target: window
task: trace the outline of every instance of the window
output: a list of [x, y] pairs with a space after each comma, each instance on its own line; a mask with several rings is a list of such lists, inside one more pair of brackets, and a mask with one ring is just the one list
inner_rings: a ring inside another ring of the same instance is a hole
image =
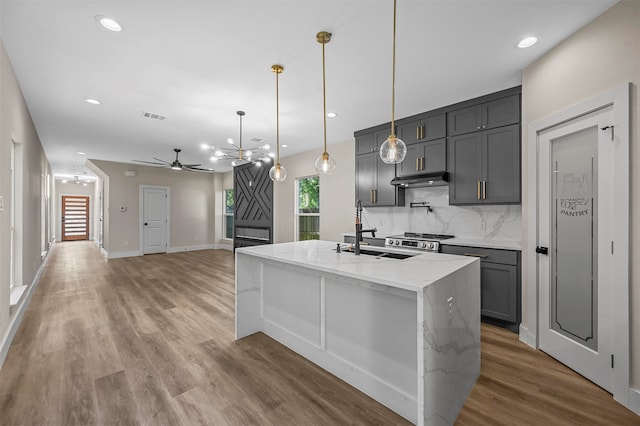
[[224, 209], [225, 228], [224, 233], [224, 238], [233, 239], [234, 225], [234, 190], [230, 189], [224, 191], [225, 198]]
[[312, 176], [310, 177], [296, 179], [296, 197], [297, 201], [296, 212], [296, 240], [298, 241], [319, 239], [320, 202], [319, 199], [319, 176]]

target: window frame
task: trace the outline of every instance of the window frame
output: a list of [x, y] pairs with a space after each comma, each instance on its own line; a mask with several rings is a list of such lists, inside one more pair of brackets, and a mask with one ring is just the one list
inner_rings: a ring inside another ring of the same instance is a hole
[[227, 236], [227, 217], [231, 217], [232, 223], [235, 221], [234, 214], [235, 216], [235, 198], [234, 199], [234, 206], [232, 206], [232, 212], [229, 213], [227, 210], [227, 192], [234, 192], [233, 188], [228, 189], [223, 189], [223, 200], [222, 207], [224, 220], [223, 231], [223, 235], [222, 240], [233, 241], [233, 230], [234, 226], [232, 226], [231, 232], [231, 236]]
[[[320, 174], [312, 174], [314, 175], [303, 176], [295, 178], [294, 191], [294, 218], [295, 216], [294, 225], [294, 241], [304, 241], [300, 239], [300, 231], [299, 226], [301, 217], [318, 217], [318, 230], [317, 228], [318, 239], [320, 239], [320, 213], [321, 209], [320, 200]], [[300, 180], [310, 179], [311, 178], [318, 178], [318, 213], [301, 213], [299, 207], [300, 189]]]

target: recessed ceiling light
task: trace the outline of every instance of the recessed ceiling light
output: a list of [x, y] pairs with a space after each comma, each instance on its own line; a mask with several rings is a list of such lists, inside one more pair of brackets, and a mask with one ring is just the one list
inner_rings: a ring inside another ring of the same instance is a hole
[[517, 44], [518, 48], [525, 48], [530, 47], [537, 43], [538, 39], [538, 37], [534, 36], [529, 36], [524, 38]]
[[65, 183], [69, 182], [67, 181], [69, 180], [64, 179], [60, 182]]
[[282, 144], [281, 147], [284, 148], [288, 148], [288, 145], [284, 144]]
[[101, 25], [106, 29], [110, 31], [116, 32], [120, 32], [122, 29], [119, 23], [113, 19], [105, 16], [96, 16], [96, 18]]
[[327, 112], [327, 117], [331, 118], [335, 118], [337, 115], [337, 113], [333, 112], [329, 112], [328, 114]]
[[83, 156], [88, 154], [84, 153], [86, 152], [78, 151], [77, 154], [79, 155], [83, 155]]
[[100, 101], [92, 98], [86, 98], [85, 101], [93, 105], [100, 105], [101, 103]]

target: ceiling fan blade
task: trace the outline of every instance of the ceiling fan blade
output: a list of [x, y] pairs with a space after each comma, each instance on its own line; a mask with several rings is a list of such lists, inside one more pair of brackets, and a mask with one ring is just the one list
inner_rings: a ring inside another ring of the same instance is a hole
[[201, 164], [182, 164], [183, 167], [197, 167], [201, 166]]
[[215, 171], [216, 170], [211, 170], [198, 167], [187, 166], [183, 165], [183, 166], [186, 170], [202, 172], [206, 172], [210, 173]]
[[171, 163], [161, 159], [154, 157], [152, 157], [156, 160], [164, 164], [171, 164]]
[[133, 161], [141, 163], [156, 165], [162, 166], [165, 167], [168, 165], [165, 163], [154, 162], [139, 160], [131, 160]]

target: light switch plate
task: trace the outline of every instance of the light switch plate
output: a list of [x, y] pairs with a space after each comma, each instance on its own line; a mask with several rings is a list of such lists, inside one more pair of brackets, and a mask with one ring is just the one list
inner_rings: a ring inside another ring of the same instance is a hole
[[3, 212], [4, 210], [4, 201], [3, 196], [0, 196], [0, 212]]

